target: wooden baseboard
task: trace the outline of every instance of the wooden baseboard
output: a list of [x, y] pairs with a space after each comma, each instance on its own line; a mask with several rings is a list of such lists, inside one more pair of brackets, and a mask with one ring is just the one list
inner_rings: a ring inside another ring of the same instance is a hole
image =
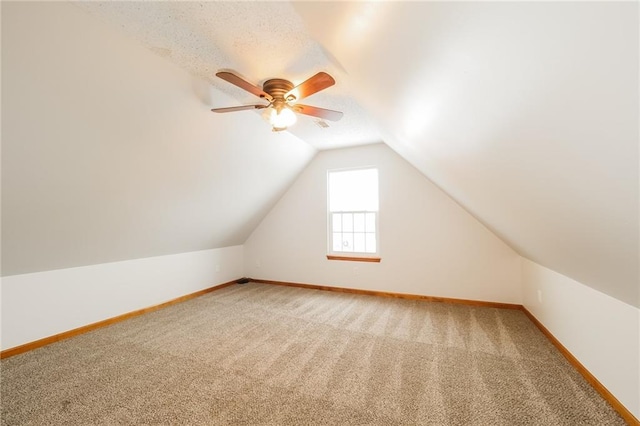
[[119, 322], [178, 303], [195, 298], [219, 289], [235, 284], [237, 280], [227, 282], [179, 297], [163, 303], [127, 313], [111, 318], [77, 328], [18, 346], [4, 350], [0, 352], [0, 359], [7, 358], [16, 355], [47, 345], [101, 328]]
[[593, 387], [623, 418], [629, 425], [636, 426], [640, 426], [640, 421], [583, 365], [534, 315], [523, 306], [522, 310], [528, 317], [575, 368]]
[[367, 295], [383, 297], [400, 298], [405, 299], [447, 303], [461, 304], [473, 306], [487, 307], [507, 309], [514, 309], [518, 310], [522, 309], [522, 305], [505, 303], [473, 300], [450, 298], [421, 295], [367, 290], [319, 285], [297, 283], [277, 281], [249, 278], [252, 282], [275, 285], [295, 287], [328, 291]]
[[[460, 304], [475, 306], [522, 310], [528, 317], [577, 370], [623, 418], [629, 425], [640, 426], [640, 421], [592, 374], [577, 359], [537, 318], [522, 305], [462, 299], [448, 298], [400, 293], [386, 292], [319, 285], [297, 283], [250, 278], [252, 282], [268, 284], [347, 293], [425, 301]], [[234, 280], [179, 297], [163, 303], [131, 312], [71, 330], [1, 351], [0, 359], [6, 358], [85, 333], [184, 301], [195, 298], [219, 289], [235, 284], [238, 280]]]
[[259, 283], [304, 288], [329, 291], [406, 299], [459, 304], [475, 306], [522, 310], [527, 316], [568, 360], [574, 367], [612, 407], [612, 408], [618, 412], [629, 425], [636, 426], [640, 426], [640, 422], [632, 413], [569, 352], [552, 333], [543, 326], [523, 305], [472, 300], [428, 296], [411, 294], [376, 291], [308, 284], [296, 283], [250, 278], [250, 281]]

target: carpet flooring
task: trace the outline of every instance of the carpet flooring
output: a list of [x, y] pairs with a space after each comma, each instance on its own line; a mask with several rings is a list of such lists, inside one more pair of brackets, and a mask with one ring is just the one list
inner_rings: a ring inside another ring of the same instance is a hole
[[115, 425], [127, 424], [278, 425], [620, 425], [626, 424], [520, 311], [378, 297], [250, 283], [234, 286], [1, 361], [1, 421], [3, 425]]

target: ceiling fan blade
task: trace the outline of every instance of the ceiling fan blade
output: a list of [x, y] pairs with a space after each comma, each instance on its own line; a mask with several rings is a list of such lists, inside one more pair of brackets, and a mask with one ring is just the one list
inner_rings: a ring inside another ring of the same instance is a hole
[[341, 119], [344, 113], [338, 111], [330, 110], [317, 107], [313, 106], [297, 104], [290, 107], [296, 112], [302, 114], [316, 117], [332, 121], [337, 121]]
[[328, 74], [324, 72], [319, 72], [285, 94], [284, 98], [288, 100], [289, 96], [293, 96], [296, 100], [300, 100], [311, 95], [327, 88], [335, 84], [335, 80]]
[[271, 102], [274, 99], [269, 94], [265, 92], [260, 88], [250, 83], [238, 76], [230, 72], [226, 71], [221, 71], [217, 73], [216, 72], [216, 76], [226, 81], [251, 93], [261, 98], [266, 99]]
[[268, 107], [268, 105], [245, 105], [243, 106], [229, 107], [221, 108], [217, 108], [211, 109], [212, 112], [221, 113], [231, 112], [238, 111], [256, 109], [263, 109]]

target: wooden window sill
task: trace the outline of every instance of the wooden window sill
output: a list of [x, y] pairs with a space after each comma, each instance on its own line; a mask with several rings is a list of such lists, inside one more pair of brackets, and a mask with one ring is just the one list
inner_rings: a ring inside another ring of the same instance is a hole
[[329, 260], [350, 261], [371, 262], [379, 263], [382, 259], [379, 257], [361, 257], [347, 256], [327, 255], [327, 259]]

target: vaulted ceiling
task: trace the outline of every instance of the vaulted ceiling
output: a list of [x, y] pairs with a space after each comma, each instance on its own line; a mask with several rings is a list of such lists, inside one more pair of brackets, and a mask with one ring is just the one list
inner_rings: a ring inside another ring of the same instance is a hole
[[458, 201], [523, 256], [628, 303], [639, 306], [639, 108], [639, 48], [638, 3], [578, 2], [485, 2], [460, 3], [414, 2], [344, 3], [298, 3], [294, 4], [314, 36], [347, 72], [359, 100], [384, 131], [384, 141]]
[[[133, 257], [240, 243], [317, 150], [384, 141], [523, 256], [625, 302], [640, 307], [639, 284], [639, 88], [638, 4], [634, 2], [209, 2], [77, 2], [78, 12], [86, 15], [87, 26], [104, 25], [147, 48], [156, 59], [137, 59], [134, 53], [122, 59], [133, 68], [140, 62], [166, 61], [206, 83], [199, 105], [188, 105], [176, 113], [196, 134], [187, 132], [183, 151], [165, 141], [166, 156], [185, 160], [168, 168], [168, 177], [149, 171], [148, 179], [166, 179], [170, 197], [163, 198], [169, 216], [184, 202], [186, 186], [176, 182], [203, 148], [215, 167], [232, 167], [227, 159], [244, 152], [247, 167], [263, 167], [275, 177], [248, 177], [237, 170], [226, 169], [228, 179], [241, 178], [236, 215], [220, 206], [233, 197], [216, 186], [189, 187], [193, 211], [200, 211], [181, 238], [178, 231], [147, 247], [128, 240], [112, 244], [131, 248]], [[311, 117], [301, 117], [285, 136], [277, 136], [281, 148], [264, 147], [275, 137], [257, 113], [250, 111], [211, 117], [208, 108], [255, 103], [255, 97], [215, 77], [218, 69], [233, 69], [255, 85], [277, 76], [298, 83], [320, 70], [335, 76], [337, 85], [309, 98], [305, 103], [345, 112], [343, 120], [321, 129]], [[46, 201], [48, 189], [34, 183], [5, 187], [5, 155], [3, 151], [3, 202], [21, 200], [24, 208], [9, 211], [9, 220], [33, 209], [49, 207], [21, 199], [19, 192], [29, 188]], [[138, 199], [149, 187], [129, 188], [129, 221], [140, 222]], [[10, 158], [24, 158], [52, 170], [57, 166], [14, 147], [9, 147]], [[5, 54], [5, 1], [3, 2], [3, 102], [5, 97], [5, 55], [14, 60], [17, 52]], [[13, 267], [14, 272], [69, 266], [52, 260], [49, 265]], [[215, 224], [222, 224], [228, 235], [195, 236]], [[118, 259], [100, 253], [75, 261], [79, 264]], [[119, 223], [110, 223], [111, 232], [131, 232], [124, 214]], [[213, 191], [221, 197], [199, 204], [197, 192]], [[39, 234], [18, 248], [25, 254], [43, 238]], [[28, 230], [17, 228], [7, 242], [24, 240]], [[26, 44], [37, 52], [51, 41], [35, 39]], [[204, 128], [217, 132], [215, 146], [207, 145]], [[118, 74], [123, 64], [106, 63], [104, 72]], [[79, 201], [67, 201], [66, 209], [87, 208]], [[214, 167], [199, 178], [219, 179]], [[250, 141], [251, 150], [235, 148], [238, 141]], [[50, 244], [70, 230], [61, 225]], [[42, 27], [54, 25], [44, 21], [32, 23], [35, 33]], [[105, 148], [83, 147], [93, 156]], [[104, 184], [106, 198], [111, 197], [110, 184]], [[43, 87], [53, 84], [43, 73]], [[138, 146], [138, 154], [154, 152]], [[82, 35], [78, 34], [78, 49], [82, 51]], [[96, 204], [95, 217], [103, 215]], [[153, 94], [153, 83], [144, 92]], [[106, 168], [99, 175], [107, 180]], [[53, 216], [54, 223], [67, 223]], [[59, 185], [70, 183], [61, 177]]]

